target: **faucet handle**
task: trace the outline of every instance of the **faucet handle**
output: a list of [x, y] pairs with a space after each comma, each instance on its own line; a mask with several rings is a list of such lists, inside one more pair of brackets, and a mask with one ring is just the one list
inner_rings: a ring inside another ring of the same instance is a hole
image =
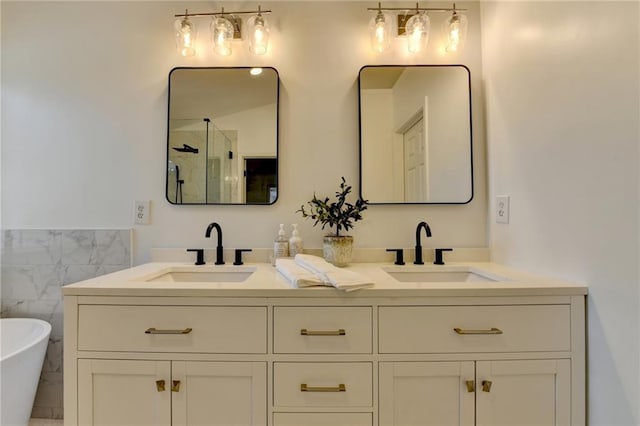
[[234, 265], [243, 265], [242, 257], [242, 253], [245, 252], [252, 252], [252, 249], [235, 249], [235, 260], [233, 264]]
[[434, 261], [433, 264], [438, 265], [443, 265], [445, 264], [443, 260], [443, 252], [448, 251], [453, 251], [453, 249], [451, 248], [436, 248], [435, 251]]
[[195, 265], [203, 265], [205, 264], [204, 257], [204, 249], [188, 249], [185, 251], [190, 252], [196, 252], [196, 260]]
[[386, 249], [387, 252], [395, 252], [396, 254], [396, 259], [394, 263], [396, 265], [405, 265], [404, 259], [403, 256], [403, 249]]

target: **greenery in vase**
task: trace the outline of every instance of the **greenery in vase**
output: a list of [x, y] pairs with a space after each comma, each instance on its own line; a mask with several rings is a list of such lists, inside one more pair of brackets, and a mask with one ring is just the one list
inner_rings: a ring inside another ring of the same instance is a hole
[[318, 199], [314, 193], [313, 198], [307, 202], [307, 209], [304, 204], [295, 212], [300, 212], [304, 218], [308, 218], [315, 220], [314, 225], [322, 224], [322, 230], [327, 226], [336, 228], [335, 236], [340, 236], [341, 230], [347, 231], [353, 228], [355, 222], [362, 220], [362, 212], [367, 209], [368, 201], [360, 198], [354, 204], [347, 202], [347, 197], [352, 190], [351, 186], [347, 184], [344, 176], [340, 185], [340, 190], [336, 192], [336, 200], [332, 202], [328, 196], [323, 199]]

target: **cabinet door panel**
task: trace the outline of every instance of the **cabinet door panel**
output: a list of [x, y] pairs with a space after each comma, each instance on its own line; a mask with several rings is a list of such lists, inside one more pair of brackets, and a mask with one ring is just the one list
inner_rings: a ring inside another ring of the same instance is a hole
[[379, 367], [379, 426], [406, 426], [413, 425], [430, 426], [448, 426], [461, 425], [472, 426], [474, 422], [474, 409], [475, 393], [467, 391], [466, 382], [474, 380], [474, 362], [380, 362]]
[[[96, 360], [80, 359], [78, 363], [78, 424], [85, 426], [121, 426], [140, 425], [169, 426], [171, 422], [171, 394], [169, 385], [170, 375], [170, 361], [162, 361]], [[160, 392], [156, 384], [156, 380], [164, 380], [166, 385], [165, 390]]]
[[266, 362], [193, 362], [173, 361], [172, 366], [172, 380], [180, 381], [180, 389], [172, 393], [173, 403], [173, 426], [197, 426], [248, 426], [267, 425], [266, 394], [267, 386], [266, 379]]
[[[477, 362], [477, 426], [520, 426], [524, 425], [545, 426], [566, 425], [570, 424], [570, 360], [526, 360], [522, 361], [495, 361]], [[483, 390], [482, 381], [491, 381], [490, 390]]]

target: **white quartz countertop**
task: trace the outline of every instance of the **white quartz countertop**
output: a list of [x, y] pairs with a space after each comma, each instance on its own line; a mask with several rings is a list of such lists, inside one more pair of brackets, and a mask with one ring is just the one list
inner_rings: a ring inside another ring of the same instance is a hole
[[[492, 263], [463, 262], [421, 266], [410, 264], [399, 266], [388, 263], [354, 263], [344, 269], [359, 273], [371, 279], [373, 287], [346, 292], [329, 287], [316, 287], [298, 288], [291, 284], [269, 263], [247, 263], [242, 266], [225, 265], [221, 266], [209, 265], [195, 266], [191, 263], [162, 262], [145, 264], [88, 280], [64, 286], [61, 290], [65, 296], [134, 296], [185, 297], [352, 297], [435, 296], [439, 297], [458, 296], [568, 296], [588, 294], [586, 285], [533, 275]], [[460, 269], [476, 272], [498, 279], [494, 281], [446, 282], [401, 282], [393, 278], [387, 271], [419, 272], [426, 271], [451, 272]], [[164, 273], [179, 269], [189, 271], [232, 271], [254, 270], [244, 282], [202, 282], [196, 281], [180, 282], [164, 281], [154, 278]]]

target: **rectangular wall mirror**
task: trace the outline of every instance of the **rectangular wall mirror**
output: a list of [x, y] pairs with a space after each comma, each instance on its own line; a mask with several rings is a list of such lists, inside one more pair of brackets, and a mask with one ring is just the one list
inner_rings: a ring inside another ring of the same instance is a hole
[[172, 69], [169, 75], [166, 198], [171, 204], [273, 204], [278, 196], [278, 134], [279, 76], [274, 68], [180, 68]]
[[462, 65], [434, 65], [392, 66], [364, 66], [359, 73], [360, 131], [360, 196], [374, 204], [416, 204], [420, 203], [461, 204], [471, 201], [473, 194], [470, 76], [468, 68]]

